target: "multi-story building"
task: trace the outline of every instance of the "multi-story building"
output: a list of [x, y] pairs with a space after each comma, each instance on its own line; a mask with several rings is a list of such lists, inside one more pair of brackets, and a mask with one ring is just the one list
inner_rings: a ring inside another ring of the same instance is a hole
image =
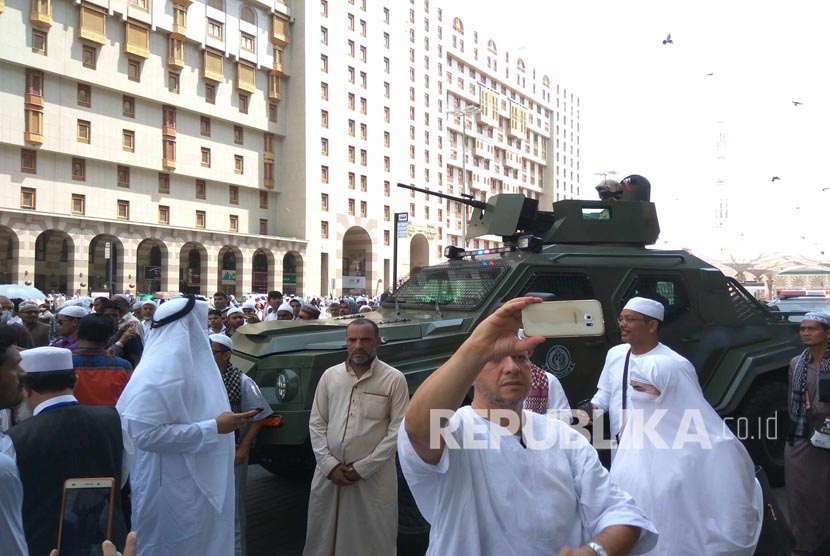
[[[467, 192], [479, 200], [499, 192], [522, 192], [543, 202], [579, 195], [579, 100], [497, 42], [464, 28], [463, 17], [448, 14], [452, 2], [372, 0], [303, 1], [175, 0], [0, 0], [0, 98], [4, 115], [0, 133], [0, 245], [0, 282], [31, 282], [45, 290], [190, 291], [208, 294], [220, 289], [239, 294], [276, 288], [303, 294], [376, 293], [392, 285], [396, 212], [409, 215], [408, 236], [399, 240], [400, 274], [438, 260], [445, 245], [463, 243], [461, 205], [395, 187], [400, 182], [456, 195]], [[470, 242], [472, 248], [496, 246], [494, 238]]]

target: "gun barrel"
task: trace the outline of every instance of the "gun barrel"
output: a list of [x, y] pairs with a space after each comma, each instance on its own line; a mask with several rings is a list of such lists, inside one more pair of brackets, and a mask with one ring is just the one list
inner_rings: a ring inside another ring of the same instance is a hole
[[454, 196], [422, 188], [401, 183], [398, 183], [397, 186], [403, 188], [425, 193], [429, 195], [433, 195], [442, 198], [462, 203], [482, 210], [487, 208], [487, 203], [477, 200]]

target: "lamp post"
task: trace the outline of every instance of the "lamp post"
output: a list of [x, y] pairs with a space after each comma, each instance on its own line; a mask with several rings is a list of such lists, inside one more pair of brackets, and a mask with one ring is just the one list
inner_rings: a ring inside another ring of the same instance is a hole
[[[463, 109], [450, 111], [446, 113], [455, 116], [462, 116], [462, 188], [461, 197], [472, 198], [472, 196], [468, 193], [466, 165], [466, 141], [467, 137], [466, 130], [466, 122], [467, 116], [472, 116], [482, 111], [481, 107], [469, 105]], [[466, 248], [467, 217], [468, 213], [466, 205], [464, 205], [462, 220], [462, 238]]]
[[605, 181], [606, 180], [608, 175], [616, 175], [619, 173], [614, 170], [609, 170], [611, 171], [601, 172], [594, 172], [594, 175], [598, 176], [602, 176], [603, 181]]

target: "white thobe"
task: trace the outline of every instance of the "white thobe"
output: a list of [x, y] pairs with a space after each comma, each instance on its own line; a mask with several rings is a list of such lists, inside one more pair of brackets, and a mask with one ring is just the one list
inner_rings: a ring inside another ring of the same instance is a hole
[[[311, 442], [317, 461], [310, 494], [305, 556], [342, 555], [388, 556], [395, 554], [397, 530], [397, 472], [395, 462], [396, 436], [410, 399], [404, 374], [375, 358], [370, 369], [358, 379], [345, 363], [328, 369], [321, 378], [316, 391], [309, 425]], [[327, 477], [338, 464], [352, 465], [362, 479], [348, 486], [338, 486]]]
[[[138, 536], [138, 556], [230, 556], [234, 551], [234, 485], [232, 463], [228, 463], [228, 489], [220, 513], [209, 503], [198, 486], [185, 460], [185, 454], [194, 454], [200, 457], [233, 457], [233, 434], [218, 435], [216, 419], [212, 419], [190, 424], [176, 424], [155, 426], [137, 421], [123, 419], [126, 428], [136, 447], [136, 455], [131, 471], [131, 482], [134, 500], [132, 519], [133, 527]], [[222, 443], [229, 444], [224, 450], [218, 449]]]
[[[401, 467], [421, 513], [431, 525], [428, 555], [475, 554], [485, 556], [526, 556], [557, 553], [565, 546], [575, 547], [590, 541], [604, 528], [614, 525], [628, 525], [642, 528], [640, 539], [631, 554], [643, 554], [656, 544], [657, 536], [653, 526], [628, 495], [613, 483], [599, 461], [596, 452], [580, 434], [555, 418], [524, 411], [526, 448], [521, 445], [517, 436], [481, 417], [469, 405], [459, 409], [448, 421], [447, 430], [455, 446], [445, 445], [440, 461], [435, 465], [426, 463], [417, 455], [402, 424], [398, 439], [398, 451]], [[546, 436], [557, 441], [545, 442]]]
[[[19, 477], [18, 469], [13, 458], [0, 451], [0, 543], [4, 556], [29, 556], [28, 547], [25, 537], [22, 520], [23, 489]], [[0, 440], [9, 438], [0, 432]]]
[[[624, 343], [611, 348], [608, 352], [605, 363], [597, 385], [597, 391], [592, 399], [591, 403], [609, 414], [611, 441], [619, 435], [622, 421], [622, 383], [626, 356], [630, 348], [630, 344]], [[656, 347], [644, 354], [636, 355], [632, 353], [629, 363], [629, 376], [640, 360], [644, 358], [656, 355], [662, 355], [669, 359], [661, 359], [662, 363], [671, 365], [670, 371], [684, 372], [698, 384], [697, 374], [692, 364], [686, 359], [662, 343], [658, 343]], [[632, 391], [629, 378], [627, 389], [629, 396]], [[629, 402], [626, 407], [631, 407]]]

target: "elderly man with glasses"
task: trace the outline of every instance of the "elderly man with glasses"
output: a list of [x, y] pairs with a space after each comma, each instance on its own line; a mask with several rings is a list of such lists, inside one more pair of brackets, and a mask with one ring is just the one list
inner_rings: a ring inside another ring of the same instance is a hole
[[619, 441], [622, 419], [622, 412], [631, 406], [628, 402], [631, 389], [629, 376], [631, 369], [635, 368], [642, 359], [656, 355], [667, 356], [660, 361], [671, 362], [673, 367], [670, 372], [686, 372], [695, 384], [699, 384], [695, 369], [689, 361], [659, 341], [658, 330], [664, 319], [665, 308], [660, 302], [642, 297], [634, 297], [627, 302], [618, 318], [621, 339], [624, 343], [610, 349], [597, 385], [597, 391], [591, 401], [593, 407], [609, 413], [611, 437]]

